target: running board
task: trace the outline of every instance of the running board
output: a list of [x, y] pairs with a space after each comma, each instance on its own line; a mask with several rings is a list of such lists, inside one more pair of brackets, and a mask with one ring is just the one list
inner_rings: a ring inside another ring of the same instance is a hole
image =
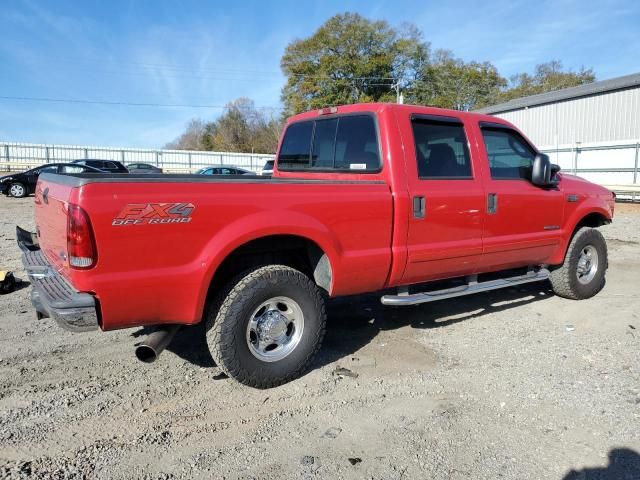
[[451, 288], [413, 294], [403, 293], [396, 295], [385, 295], [381, 297], [382, 304], [393, 306], [404, 306], [413, 305], [478, 293], [509, 287], [522, 284], [546, 280], [549, 278], [550, 272], [546, 268], [542, 268], [536, 271], [531, 270], [527, 274], [518, 276], [481, 282], [477, 283], [477, 276], [468, 277], [469, 279], [468, 284]]

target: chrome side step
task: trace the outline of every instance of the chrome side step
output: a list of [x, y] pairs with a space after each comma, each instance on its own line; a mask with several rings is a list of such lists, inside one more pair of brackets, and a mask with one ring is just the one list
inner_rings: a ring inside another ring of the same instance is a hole
[[462, 296], [509, 287], [522, 284], [540, 281], [548, 279], [550, 274], [549, 270], [544, 267], [536, 271], [530, 270], [527, 274], [518, 276], [481, 282], [477, 282], [477, 276], [468, 277], [468, 284], [460, 286], [427, 292], [408, 294], [406, 288], [397, 295], [385, 295], [381, 297], [381, 303], [385, 305], [396, 306], [404, 306], [413, 305]]

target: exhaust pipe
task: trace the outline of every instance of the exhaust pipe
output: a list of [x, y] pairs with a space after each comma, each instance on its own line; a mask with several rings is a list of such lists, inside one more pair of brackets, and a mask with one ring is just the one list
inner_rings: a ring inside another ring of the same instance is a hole
[[147, 363], [151, 363], [155, 361], [162, 352], [170, 343], [179, 329], [181, 325], [167, 325], [160, 327], [155, 331], [146, 337], [141, 343], [136, 346], [135, 353], [136, 357], [141, 361]]

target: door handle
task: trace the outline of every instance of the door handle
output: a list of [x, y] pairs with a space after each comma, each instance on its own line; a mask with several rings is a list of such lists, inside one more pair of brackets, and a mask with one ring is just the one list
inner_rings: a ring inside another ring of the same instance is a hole
[[414, 218], [425, 218], [426, 212], [426, 200], [424, 196], [414, 196], [413, 199], [413, 214]]
[[487, 199], [487, 213], [489, 214], [493, 214], [497, 213], [498, 202], [498, 198], [496, 193], [489, 193]]

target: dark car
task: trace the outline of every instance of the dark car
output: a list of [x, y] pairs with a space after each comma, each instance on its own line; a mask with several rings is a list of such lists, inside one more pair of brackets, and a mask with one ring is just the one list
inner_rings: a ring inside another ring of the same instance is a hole
[[76, 160], [72, 163], [77, 164], [86, 165], [104, 171], [111, 173], [129, 173], [129, 171], [121, 162], [112, 160], [86, 159], [82, 159], [80, 160]]
[[261, 175], [268, 176], [274, 175], [273, 174], [274, 164], [274, 160], [268, 160], [263, 167]]
[[163, 173], [162, 169], [153, 165], [146, 163], [133, 163], [126, 166], [130, 173], [142, 173], [140, 174], [149, 173]]
[[45, 172], [62, 174], [69, 173], [107, 173], [91, 166], [63, 163], [61, 164], [48, 164], [23, 172], [8, 175], [0, 178], [0, 192], [8, 196], [18, 197], [24, 197], [34, 192], [37, 181], [40, 174]]
[[214, 165], [200, 169], [195, 173], [202, 175], [255, 175], [255, 173], [251, 171], [239, 167], [219, 165]]

